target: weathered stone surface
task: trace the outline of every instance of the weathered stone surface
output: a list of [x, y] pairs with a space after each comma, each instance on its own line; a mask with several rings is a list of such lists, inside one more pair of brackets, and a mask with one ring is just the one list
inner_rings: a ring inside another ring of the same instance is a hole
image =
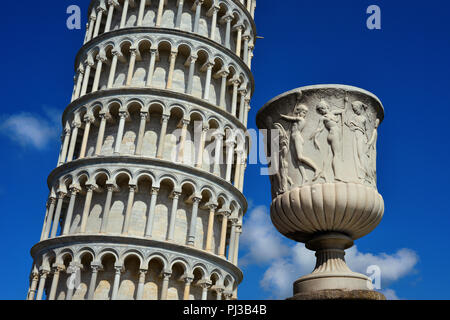
[[386, 300], [385, 296], [377, 291], [369, 290], [354, 290], [350, 291], [346, 290], [324, 290], [320, 291], [310, 292], [297, 294], [293, 297], [287, 300], [300, 300], [304, 301], [311, 300], [348, 300], [361, 301], [374, 300], [381, 301]]

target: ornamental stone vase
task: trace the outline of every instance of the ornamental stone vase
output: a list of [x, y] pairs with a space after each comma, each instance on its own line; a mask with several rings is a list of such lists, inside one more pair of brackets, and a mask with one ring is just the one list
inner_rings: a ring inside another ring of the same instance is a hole
[[287, 237], [298, 242], [305, 243], [307, 248], [316, 252], [317, 262], [315, 270], [309, 275], [302, 277], [294, 283], [294, 299], [384, 299], [382, 295], [374, 292], [370, 279], [366, 276], [351, 271], [345, 261], [345, 250], [353, 246], [355, 240], [368, 234], [375, 229], [382, 219], [384, 211], [383, 197], [377, 192], [376, 159], [377, 130], [384, 117], [384, 109], [379, 99], [369, 92], [355, 87], [340, 85], [317, 85], [299, 88], [281, 95], [268, 102], [257, 114], [257, 125], [266, 138], [266, 146], [272, 190], [271, 219], [277, 230]]

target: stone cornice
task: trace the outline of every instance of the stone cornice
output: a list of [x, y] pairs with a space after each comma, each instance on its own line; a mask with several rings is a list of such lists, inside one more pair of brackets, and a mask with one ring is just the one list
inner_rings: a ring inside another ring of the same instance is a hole
[[124, 97], [122, 96], [137, 94], [153, 96], [161, 98], [171, 98], [183, 100], [191, 104], [195, 104], [201, 106], [206, 109], [214, 112], [220, 115], [236, 126], [239, 129], [246, 131], [247, 129], [239, 120], [228, 112], [213, 104], [203, 99], [186, 94], [164, 89], [141, 87], [124, 87], [122, 88], [117, 88], [101, 90], [91, 93], [89, 93], [71, 102], [66, 108], [63, 114], [63, 128], [65, 125], [64, 120], [68, 113], [72, 112], [75, 109], [93, 100], [111, 96], [117, 96]]
[[114, 246], [116, 244], [131, 245], [140, 246], [148, 248], [171, 251], [175, 253], [179, 253], [205, 260], [212, 264], [219, 266], [229, 273], [234, 275], [240, 284], [243, 279], [243, 273], [239, 268], [228, 261], [216, 255], [213, 255], [207, 252], [190, 246], [144, 238], [115, 236], [109, 235], [71, 235], [69, 236], [62, 236], [40, 242], [33, 246], [30, 251], [31, 255], [35, 261], [39, 254], [65, 245], [68, 246], [79, 244], [88, 244], [90, 245], [101, 244]]
[[248, 204], [246, 199], [240, 190], [225, 180], [203, 170], [200, 170], [194, 167], [182, 164], [175, 163], [170, 161], [153, 158], [134, 156], [105, 156], [103, 157], [87, 158], [75, 160], [64, 164], [54, 169], [50, 174], [47, 180], [48, 186], [50, 190], [55, 179], [68, 173], [79, 167], [109, 164], [146, 165], [150, 165], [161, 168], [168, 169], [176, 169], [194, 177], [199, 177], [209, 181], [211, 181], [229, 192], [239, 198], [239, 203], [242, 204], [242, 209], [245, 214], [248, 208]]
[[80, 56], [84, 53], [87, 53], [87, 48], [92, 46], [95, 44], [120, 35], [126, 35], [143, 33], [148, 35], [153, 33], [158, 34], [171, 35], [177, 35], [185, 38], [203, 42], [230, 56], [247, 74], [251, 84], [252, 92], [253, 93], [255, 89], [255, 83], [253, 75], [250, 69], [247, 65], [241, 58], [237, 56], [235, 52], [208, 38], [200, 35], [175, 29], [151, 27], [130, 27], [107, 32], [102, 34], [83, 45], [78, 52], [76, 56], [74, 69], [76, 71], [79, 65]]

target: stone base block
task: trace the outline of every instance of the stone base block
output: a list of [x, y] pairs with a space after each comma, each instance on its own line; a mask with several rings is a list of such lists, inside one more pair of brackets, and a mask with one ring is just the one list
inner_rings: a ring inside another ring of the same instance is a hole
[[300, 300], [304, 301], [319, 300], [328, 300], [367, 301], [382, 301], [386, 300], [385, 296], [377, 291], [367, 290], [350, 290], [334, 289], [329, 290], [325, 290], [302, 293], [297, 294], [293, 297], [286, 300]]

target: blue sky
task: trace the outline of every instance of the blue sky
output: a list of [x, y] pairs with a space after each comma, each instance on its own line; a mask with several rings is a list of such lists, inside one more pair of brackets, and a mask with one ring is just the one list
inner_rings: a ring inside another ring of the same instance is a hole
[[[350, 266], [362, 272], [366, 265], [378, 263], [382, 268], [384, 292], [391, 298], [412, 299], [450, 299], [446, 285], [450, 282], [449, 233], [448, 184], [450, 180], [448, 119], [450, 115], [450, 26], [448, 19], [449, 1], [430, 0], [425, 2], [396, 1], [332, 0], [303, 1], [291, 0], [282, 2], [259, 0], [256, 15], [259, 36], [265, 37], [257, 42], [253, 67], [256, 83], [249, 126], [255, 128], [255, 116], [258, 109], [271, 98], [285, 91], [305, 85], [324, 83], [341, 83], [361, 87], [376, 94], [385, 105], [386, 117], [379, 131], [379, 189], [386, 202], [385, 218], [374, 232], [357, 242], [357, 247], [348, 253]], [[0, 199], [2, 215], [0, 226], [1, 274], [6, 275], [1, 282], [0, 299], [24, 299], [26, 294], [31, 261], [29, 250], [39, 240], [47, 195], [46, 178], [56, 164], [59, 149], [60, 117], [70, 98], [73, 86], [73, 61], [85, 35], [83, 30], [70, 31], [66, 27], [66, 8], [73, 3], [82, 7], [84, 25], [89, 0], [58, 0], [49, 4], [27, 0], [25, 11], [19, 2], [4, 2], [1, 14], [1, 38], [4, 44], [0, 53], [2, 62], [0, 122], [0, 134], [2, 178], [0, 182]], [[240, 288], [240, 299], [285, 298], [290, 292], [291, 279], [311, 271], [311, 255], [301, 246], [282, 238], [269, 223], [267, 209], [270, 201], [268, 177], [259, 176], [259, 166], [250, 165], [246, 174], [245, 193], [251, 205], [246, 218], [241, 254], [245, 279]], [[382, 9], [382, 30], [371, 31], [366, 28], [366, 8], [374, 3]], [[284, 270], [276, 278], [272, 270]], [[22, 136], [22, 131], [33, 132]], [[267, 242], [254, 242], [263, 238]]]

